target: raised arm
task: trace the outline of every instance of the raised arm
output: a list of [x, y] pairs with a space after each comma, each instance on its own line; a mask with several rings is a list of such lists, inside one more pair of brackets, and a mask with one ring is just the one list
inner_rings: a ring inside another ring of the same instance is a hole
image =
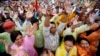
[[49, 27], [50, 25], [51, 13], [51, 9], [52, 8], [48, 7], [46, 13], [46, 18], [44, 24], [45, 27]]
[[66, 24], [67, 15], [65, 14], [64, 14], [61, 21], [59, 22], [61, 22], [57, 28], [58, 33], [62, 32]]
[[46, 37], [48, 37], [50, 33], [50, 25], [51, 13], [51, 8], [49, 6], [46, 12], [46, 16], [45, 14], [46, 17], [43, 28], [43, 35]]
[[11, 46], [6, 40], [0, 39], [0, 42], [4, 44], [6, 49], [6, 52], [9, 54], [13, 54], [15, 51], [11, 49]]
[[29, 27], [25, 30], [25, 34], [28, 36], [30, 36], [34, 35], [35, 31], [36, 33], [37, 27], [37, 23], [34, 23], [33, 25]]
[[20, 20], [18, 16], [18, 12], [15, 12], [13, 18], [14, 23], [15, 21], [16, 26], [18, 29], [16, 30], [23, 30], [23, 29], [19, 22]]

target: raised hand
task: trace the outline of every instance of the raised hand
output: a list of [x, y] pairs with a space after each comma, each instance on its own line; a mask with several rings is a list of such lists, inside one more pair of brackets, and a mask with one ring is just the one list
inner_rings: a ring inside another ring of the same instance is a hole
[[32, 24], [34, 25], [28, 27], [25, 31], [26, 35], [30, 36], [34, 34], [37, 29], [38, 28], [37, 23]]
[[46, 11], [46, 15], [48, 16], [51, 16], [52, 14], [52, 7], [50, 6], [49, 5]]
[[4, 45], [8, 45], [8, 42], [6, 40], [2, 39], [0, 39], [0, 42], [4, 44]]
[[38, 26], [37, 23], [34, 23], [31, 28], [31, 30], [33, 33], [37, 30]]
[[26, 19], [29, 19], [33, 17], [34, 13], [30, 11], [27, 11], [26, 14]]
[[71, 12], [71, 6], [70, 1], [68, 1], [66, 0], [65, 5], [65, 7], [64, 7], [67, 13], [70, 14]]
[[45, 15], [46, 15], [46, 8], [42, 9], [42, 7], [40, 11]]
[[52, 15], [52, 10], [51, 6], [48, 6], [47, 10], [46, 8], [46, 15], [45, 13], [46, 18], [47, 18], [51, 19]]
[[90, 0], [84, 0], [84, 6], [89, 7], [91, 3]]
[[51, 26], [50, 25], [50, 20], [52, 16], [52, 9], [49, 5], [46, 11], [46, 15], [45, 13], [46, 19], [44, 25], [47, 27]]
[[73, 25], [77, 25], [78, 23], [78, 18], [80, 17], [76, 15], [74, 18], [73, 23]]
[[0, 39], [0, 42], [3, 43], [4, 43], [4, 40], [2, 39]]
[[90, 14], [88, 18], [89, 22], [94, 23], [93, 21], [93, 17], [92, 16], [94, 15]]

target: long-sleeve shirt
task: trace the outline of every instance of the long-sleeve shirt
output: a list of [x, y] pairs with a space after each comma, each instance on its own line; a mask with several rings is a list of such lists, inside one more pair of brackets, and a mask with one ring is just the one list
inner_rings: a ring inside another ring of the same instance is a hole
[[13, 50], [14, 50], [11, 54], [10, 52], [11, 56], [29, 56], [27, 53], [27, 51], [26, 53], [23, 46], [18, 47], [15, 43], [11, 46], [12, 51]]
[[23, 45], [21, 46], [23, 46], [25, 51], [30, 55], [28, 56], [38, 56], [38, 55], [34, 47], [35, 37], [33, 36], [25, 36], [24, 39]]
[[72, 30], [66, 31], [69, 29], [65, 28], [67, 29], [63, 31], [63, 36], [69, 35], [73, 35], [75, 39], [77, 39], [77, 35], [88, 30], [89, 30], [89, 26], [86, 24], [84, 25], [83, 25], [79, 27], [75, 28], [74, 32], [70, 32], [70, 33], [68, 32]]
[[59, 46], [59, 34], [63, 29], [65, 27], [66, 23], [61, 23], [57, 28], [55, 35], [54, 35], [50, 33], [50, 27], [52, 26], [46, 27], [44, 25], [43, 30], [44, 39], [45, 47], [46, 48], [52, 51], [55, 51], [58, 46]]
[[42, 16], [40, 21], [39, 19], [39, 29], [35, 32], [34, 36], [35, 34], [35, 47], [38, 48], [42, 48], [44, 46], [44, 42], [43, 31], [43, 24], [44, 26], [45, 17], [43, 16]]
[[78, 53], [79, 56], [84, 56], [82, 55], [87, 56], [95, 56], [95, 51], [96, 51], [94, 47], [90, 45], [88, 51], [83, 48], [79, 45], [77, 45], [77, 49]]
[[[0, 39], [4, 39], [5, 40], [10, 44], [12, 44], [11, 38], [10, 37], [10, 33], [6, 32], [0, 34]], [[5, 47], [4, 44], [0, 43], [0, 52], [4, 52], [5, 51]]]

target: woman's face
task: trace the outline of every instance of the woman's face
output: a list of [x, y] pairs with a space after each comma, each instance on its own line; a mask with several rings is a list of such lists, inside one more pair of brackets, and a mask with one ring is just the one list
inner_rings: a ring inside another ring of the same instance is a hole
[[23, 36], [22, 35], [18, 35], [15, 41], [15, 44], [19, 46], [21, 46], [23, 41]]
[[68, 52], [72, 49], [74, 45], [72, 41], [65, 41], [64, 46], [65, 44], [65, 47]]
[[80, 42], [81, 47], [85, 48], [83, 49], [88, 49], [89, 48], [89, 44], [88, 41], [84, 40], [81, 40], [81, 44]]

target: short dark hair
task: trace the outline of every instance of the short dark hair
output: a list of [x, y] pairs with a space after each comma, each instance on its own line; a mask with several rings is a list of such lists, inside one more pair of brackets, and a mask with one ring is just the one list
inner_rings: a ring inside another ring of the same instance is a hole
[[10, 36], [11, 37], [11, 41], [14, 42], [15, 42], [16, 39], [18, 35], [22, 35], [23, 34], [19, 31], [13, 31]]
[[66, 41], [70, 41], [74, 43], [72, 44], [75, 44], [75, 40], [73, 36], [71, 35], [66, 35], [64, 38], [64, 43]]
[[31, 20], [31, 24], [33, 24], [37, 22], [39, 22], [39, 20], [34, 18], [31, 18], [30, 22]]
[[82, 40], [84, 40], [88, 42], [90, 44], [89, 40], [83, 37], [84, 38], [78, 38], [77, 43], [80, 44]]
[[55, 24], [55, 22], [50, 22], [50, 24]]
[[90, 35], [93, 31], [94, 32], [95, 31], [91, 29], [87, 31], [86, 32], [86, 36]]

